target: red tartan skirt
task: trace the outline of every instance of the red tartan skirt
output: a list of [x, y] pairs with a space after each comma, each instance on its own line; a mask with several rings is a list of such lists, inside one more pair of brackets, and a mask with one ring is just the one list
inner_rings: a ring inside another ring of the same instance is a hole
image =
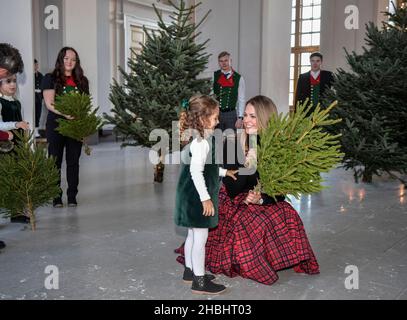
[[[241, 276], [267, 285], [271, 285], [278, 280], [277, 271], [293, 267], [296, 272], [300, 273], [319, 274], [319, 266], [308, 239], [302, 222], [296, 210], [287, 202], [280, 202], [276, 204], [259, 206], [260, 205], [247, 205], [243, 202], [248, 194], [241, 194], [234, 199], [230, 199], [223, 185], [219, 195], [219, 223], [217, 228], [210, 230], [206, 248], [206, 269], [215, 274], [224, 274], [230, 277]], [[174, 251], [179, 254], [177, 261], [184, 264], [184, 250], [183, 245]]]

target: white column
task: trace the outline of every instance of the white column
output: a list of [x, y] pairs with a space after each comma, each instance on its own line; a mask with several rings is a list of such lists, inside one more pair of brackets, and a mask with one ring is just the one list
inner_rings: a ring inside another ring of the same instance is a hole
[[376, 19], [378, 26], [382, 26], [382, 22], [388, 20], [387, 16], [386, 16], [382, 13], [385, 12], [389, 11], [390, 5], [389, 7], [389, 3], [393, 0], [378, 0], [377, 11], [377, 19]]
[[196, 14], [196, 21], [200, 21], [205, 14], [210, 10], [212, 11], [206, 21], [200, 28], [199, 31], [203, 33], [198, 37], [198, 41], [202, 42], [210, 39], [206, 51], [212, 55], [209, 60], [208, 68], [204, 75], [207, 77], [213, 77], [213, 72], [219, 69], [218, 64], [218, 54], [223, 51], [227, 51], [231, 53], [233, 62], [232, 63], [234, 68], [239, 72], [240, 67], [239, 64], [239, 3], [235, 0], [204, 0], [198, 8]]
[[32, 8], [32, 4], [31, 0], [15, 0], [11, 1], [1, 0], [0, 5], [0, 42], [4, 43], [9, 43], [19, 50], [23, 59], [25, 67], [24, 73], [18, 76], [19, 99], [22, 105], [24, 119], [30, 123], [32, 129], [35, 125], [34, 116], [34, 89], [33, 50], [33, 29]]
[[110, 84], [112, 77], [110, 63], [110, 48], [111, 44], [110, 33], [109, 6], [109, 0], [98, 0], [97, 3], [97, 56], [98, 66], [97, 64], [98, 72], [98, 93], [99, 111], [102, 115], [103, 112], [109, 113], [110, 109], [109, 95], [110, 93]]
[[[354, 51], [361, 53], [362, 47], [366, 45], [365, 39], [366, 35], [366, 31], [365, 24], [371, 21], [377, 24], [380, 17], [377, 12], [382, 8], [381, 0], [337, 0], [333, 1], [322, 1], [322, 8], [321, 37], [321, 51], [324, 56], [324, 68], [328, 70], [334, 71], [338, 68], [350, 69], [346, 60], [344, 47], [350, 52]], [[350, 15], [345, 13], [345, 7], [354, 6], [358, 9], [357, 13], [358, 29], [347, 29], [345, 26], [345, 19]]]
[[262, 39], [262, 0], [240, 0], [240, 16], [239, 39], [239, 67], [238, 71], [244, 76], [246, 85], [246, 100], [247, 100], [260, 93], [261, 79], [261, 65], [262, 47], [261, 43]]
[[289, 75], [291, 46], [290, 42], [292, 1], [270, 0], [263, 0], [263, 29], [262, 68], [262, 77], [261, 90], [262, 94], [271, 98], [275, 103], [279, 112], [289, 112]]
[[[90, 83], [90, 92], [93, 98], [94, 104], [98, 106], [98, 61], [97, 28], [97, 0], [64, 0], [64, 46], [72, 47], [78, 52], [84, 72]], [[106, 69], [107, 71], [110, 67], [106, 65]]]

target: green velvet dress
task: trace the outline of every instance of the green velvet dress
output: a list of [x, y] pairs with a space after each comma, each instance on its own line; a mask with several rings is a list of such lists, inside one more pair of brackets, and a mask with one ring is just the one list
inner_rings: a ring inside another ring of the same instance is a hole
[[191, 176], [189, 163], [191, 162], [190, 143], [183, 150], [181, 154], [182, 163], [176, 193], [176, 202], [174, 214], [174, 221], [176, 225], [191, 228], [215, 228], [218, 224], [218, 197], [220, 185], [219, 172], [219, 166], [215, 161], [215, 151], [214, 144], [212, 144], [208, 141], [211, 147], [208, 156], [212, 158], [209, 163], [208, 158], [204, 168], [203, 174], [208, 192], [215, 209], [215, 215], [212, 217], [207, 217], [203, 215], [203, 206], [198, 192], [196, 189]]

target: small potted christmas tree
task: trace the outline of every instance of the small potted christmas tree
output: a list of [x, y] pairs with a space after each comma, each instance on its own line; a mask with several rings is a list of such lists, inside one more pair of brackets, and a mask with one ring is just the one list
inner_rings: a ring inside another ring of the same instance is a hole
[[43, 147], [38, 147], [34, 145], [33, 134], [27, 132], [23, 134], [16, 132], [17, 142], [12, 153], [0, 154], [0, 210], [7, 216], [14, 216], [24, 214], [30, 218], [31, 227], [34, 232], [36, 225], [36, 220], [35, 211], [36, 209], [49, 203], [60, 194], [59, 181], [59, 173], [53, 158], [48, 158], [46, 149]]

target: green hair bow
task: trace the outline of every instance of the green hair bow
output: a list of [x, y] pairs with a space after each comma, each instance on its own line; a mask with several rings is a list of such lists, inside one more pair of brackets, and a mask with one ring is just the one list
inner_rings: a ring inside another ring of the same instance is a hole
[[181, 108], [186, 111], [188, 111], [190, 106], [189, 101], [188, 99], [183, 99], [181, 102]]

